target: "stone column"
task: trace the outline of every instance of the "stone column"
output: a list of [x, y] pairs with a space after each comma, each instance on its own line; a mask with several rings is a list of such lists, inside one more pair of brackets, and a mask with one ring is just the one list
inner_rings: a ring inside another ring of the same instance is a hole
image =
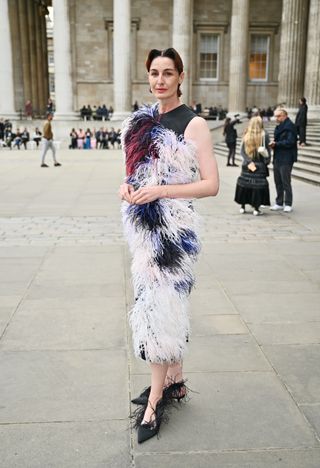
[[3, 118], [13, 118], [17, 117], [15, 112], [14, 103], [13, 69], [12, 60], [12, 47], [10, 33], [9, 13], [8, 6], [8, 0], [0, 0], [0, 44], [2, 44], [0, 67], [0, 116]]
[[181, 56], [184, 66], [185, 77], [181, 88], [182, 94], [182, 101], [187, 105], [191, 105], [192, 97], [192, 72], [191, 68], [192, 58], [192, 39], [193, 7], [193, 0], [174, 0], [173, 7], [173, 29], [172, 42], [173, 46]]
[[37, 70], [36, 70], [38, 86], [38, 111], [41, 116], [45, 113], [45, 106], [46, 102], [44, 100], [44, 85], [43, 66], [42, 62], [44, 58], [42, 52], [42, 43], [41, 45], [42, 40], [41, 25], [40, 23], [42, 19], [40, 15], [39, 7], [35, 2], [34, 5], [35, 28], [36, 32], [36, 56]]
[[35, 115], [39, 115], [39, 107], [38, 92], [39, 88], [38, 84], [37, 67], [36, 42], [36, 33], [37, 31], [35, 25], [35, 10], [34, 8], [35, 4], [33, 1], [27, 3], [27, 17], [25, 20], [28, 26], [28, 30], [30, 58], [31, 82], [31, 100], [33, 107], [33, 111]]
[[40, 23], [41, 33], [40, 32], [41, 40], [42, 71], [43, 77], [43, 92], [44, 110], [45, 112], [47, 103], [49, 96], [49, 83], [48, 60], [48, 49], [47, 44], [46, 21], [46, 17], [41, 15], [40, 19]]
[[228, 109], [230, 114], [237, 114], [244, 115], [246, 107], [247, 84], [248, 68], [248, 55], [249, 33], [249, 0], [232, 0], [232, 6], [231, 29], [230, 60], [229, 83], [229, 98]]
[[320, 22], [320, 4], [319, 0], [310, 0], [308, 29], [307, 52], [305, 82], [305, 90], [304, 94], [307, 100], [308, 108], [308, 118], [315, 118], [320, 119], [320, 30], [319, 26]]
[[299, 98], [303, 96], [304, 88], [304, 74], [302, 71], [305, 67], [306, 37], [307, 30], [308, 2], [304, 0], [283, 0], [280, 49], [278, 103], [283, 104], [288, 108], [290, 113], [297, 109], [299, 102]]
[[54, 52], [55, 74], [55, 103], [56, 109], [55, 118], [63, 120], [73, 119], [77, 118], [73, 108], [73, 98], [72, 75], [71, 59], [70, 36], [70, 32], [68, 12], [68, 0], [53, 0], [54, 25], [53, 26]]
[[18, 9], [19, 19], [20, 37], [21, 51], [22, 71], [24, 91], [24, 101], [22, 110], [24, 113], [24, 105], [26, 101], [31, 100], [32, 102], [31, 78], [30, 57], [29, 40], [29, 36], [27, 18], [27, 7], [26, 0], [18, 0]]
[[131, 91], [132, 86], [131, 79], [130, 53], [131, 47], [130, 37], [131, 29], [131, 15], [130, 0], [114, 0], [113, 5], [114, 28], [113, 43], [114, 58], [113, 67], [114, 105], [114, 112], [112, 120], [122, 120], [130, 115], [132, 106]]

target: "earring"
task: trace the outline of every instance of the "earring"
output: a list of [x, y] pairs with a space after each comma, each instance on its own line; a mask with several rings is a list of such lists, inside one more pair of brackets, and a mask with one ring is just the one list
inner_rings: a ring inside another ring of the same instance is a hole
[[152, 93], [151, 87], [150, 89], [149, 87], [149, 92]]

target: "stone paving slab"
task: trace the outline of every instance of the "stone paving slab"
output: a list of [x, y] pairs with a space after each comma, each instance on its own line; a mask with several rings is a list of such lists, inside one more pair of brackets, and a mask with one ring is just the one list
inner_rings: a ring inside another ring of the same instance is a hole
[[316, 344], [320, 342], [320, 321], [314, 322], [311, 321], [306, 323], [274, 323], [252, 324], [249, 327], [256, 338], [259, 344], [301, 344], [299, 345], [308, 344]]
[[34, 351], [0, 351], [0, 373], [1, 377], [0, 398], [1, 405], [0, 418], [0, 424], [41, 422], [70, 421], [127, 419], [128, 413], [126, 367], [127, 367], [125, 350], [119, 348], [110, 350]]
[[298, 344], [286, 345], [264, 345], [263, 350], [281, 378], [298, 404], [311, 403], [320, 403], [320, 368], [319, 364], [320, 360], [320, 344], [302, 345]]
[[304, 405], [300, 405], [300, 407], [310, 423], [313, 427], [319, 439], [320, 437], [320, 403], [316, 404]]
[[147, 453], [139, 454], [135, 457], [135, 468], [156, 468], [164, 466], [167, 468], [189, 468], [197, 466], [203, 468], [223, 467], [230, 468], [319, 468], [320, 451], [317, 449], [307, 449], [305, 450], [280, 450], [258, 451], [247, 452], [241, 451], [236, 451], [220, 453], [183, 453], [165, 454], [161, 453], [156, 455]]
[[296, 293], [294, 290], [292, 293], [282, 294], [274, 294], [255, 292], [255, 301], [249, 302], [247, 296], [243, 295], [232, 295], [232, 301], [246, 323], [276, 323], [291, 322], [298, 323], [320, 321], [319, 307], [320, 303], [320, 292], [312, 293]]
[[[85, 309], [75, 309], [71, 310], [67, 307], [58, 309], [38, 308], [34, 310], [19, 310], [12, 319], [10, 327], [0, 344], [0, 350], [8, 350], [65, 349], [93, 349], [122, 348], [126, 345], [126, 330], [125, 315], [122, 307], [116, 308], [112, 307], [99, 311], [92, 307]], [[1, 317], [2, 313], [0, 308], [0, 331], [1, 329]], [[9, 319], [9, 311], [6, 318]]]
[[38, 424], [27, 424], [0, 426], [1, 452], [1, 463], [3, 467], [18, 468], [30, 467], [35, 468], [100, 468], [104, 467], [121, 468], [127, 468], [131, 466], [131, 457], [127, 448], [129, 444], [129, 436], [127, 421], [93, 421], [79, 422], [62, 422]]

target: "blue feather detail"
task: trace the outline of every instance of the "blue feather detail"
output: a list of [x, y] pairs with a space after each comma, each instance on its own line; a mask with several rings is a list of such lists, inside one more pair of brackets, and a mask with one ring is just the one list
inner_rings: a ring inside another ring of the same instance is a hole
[[158, 227], [165, 227], [166, 224], [163, 218], [162, 210], [160, 204], [156, 201], [152, 202], [141, 205], [129, 205], [127, 212], [129, 216], [134, 224], [137, 230], [142, 229], [147, 229], [151, 231]]
[[189, 295], [193, 286], [194, 286], [194, 281], [193, 279], [189, 279], [187, 280], [183, 280], [174, 283], [175, 290], [180, 294], [182, 294]]
[[181, 232], [181, 238], [180, 240], [182, 249], [188, 254], [191, 255], [196, 255], [198, 254], [200, 250], [200, 246], [196, 235], [193, 231], [189, 230], [185, 230]]

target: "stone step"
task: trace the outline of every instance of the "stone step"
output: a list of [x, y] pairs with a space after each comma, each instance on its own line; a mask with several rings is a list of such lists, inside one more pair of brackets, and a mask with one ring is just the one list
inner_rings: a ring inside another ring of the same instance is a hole
[[298, 158], [298, 162], [299, 162], [313, 166], [320, 167], [320, 156], [318, 157], [310, 157], [299, 153]]
[[[309, 140], [308, 146], [302, 148], [298, 147], [298, 154], [301, 154], [312, 157], [320, 157], [320, 141], [318, 142], [312, 142], [312, 144]], [[237, 140], [237, 149], [240, 150], [241, 140], [240, 136]], [[222, 143], [223, 146], [226, 143]]]
[[[295, 164], [292, 173], [292, 177], [311, 184], [315, 185], [320, 186], [320, 163], [301, 160]], [[227, 157], [228, 151], [227, 146], [223, 143], [219, 143], [214, 146], [214, 150], [216, 154], [222, 157]], [[241, 164], [242, 160], [238, 150], [235, 158], [238, 163]], [[271, 163], [269, 166], [270, 170], [273, 170]], [[317, 169], [319, 166], [319, 170]]]
[[309, 174], [318, 175], [320, 176], [320, 168], [318, 169], [317, 170], [317, 166], [309, 166], [305, 164], [302, 162], [296, 162], [294, 165], [295, 170], [300, 171], [298, 172], [303, 171]]
[[318, 148], [318, 150], [316, 146], [312, 147], [299, 148], [298, 151], [298, 155], [306, 156], [311, 158], [318, 159], [320, 158], [320, 144]]
[[294, 178], [313, 185], [320, 186], [320, 174], [319, 176], [310, 174], [306, 174], [302, 172], [296, 171], [294, 168], [292, 172], [292, 177]]

